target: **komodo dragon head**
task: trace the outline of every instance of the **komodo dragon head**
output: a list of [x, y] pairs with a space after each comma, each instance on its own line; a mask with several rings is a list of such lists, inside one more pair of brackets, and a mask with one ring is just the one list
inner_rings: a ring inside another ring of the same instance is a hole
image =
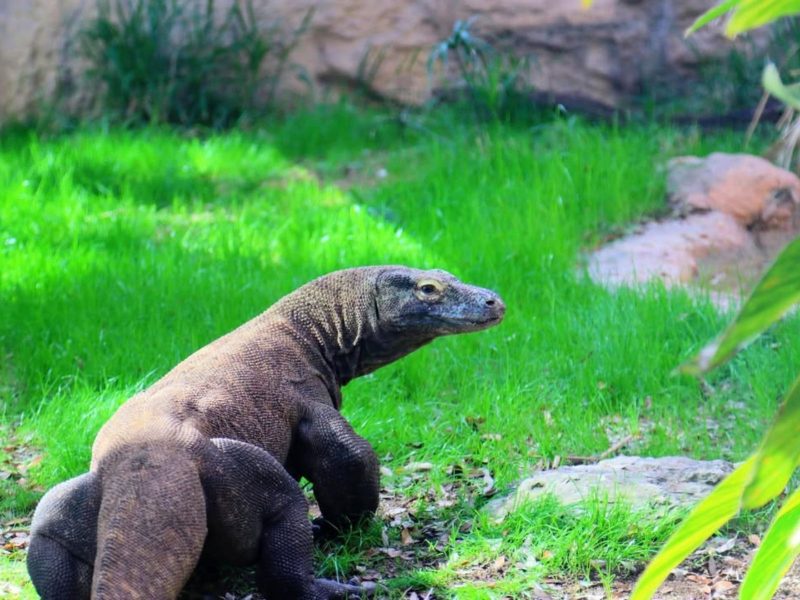
[[477, 331], [499, 324], [504, 315], [506, 305], [494, 291], [460, 282], [455, 276], [441, 270], [422, 270], [401, 266], [377, 266], [348, 269], [328, 274], [313, 281], [282, 300], [274, 309], [297, 324], [297, 330], [311, 332], [311, 337], [322, 345], [322, 352], [332, 366], [340, 385], [398, 359], [441, 336]]
[[429, 338], [481, 330], [500, 323], [504, 315], [505, 305], [497, 294], [490, 290], [466, 284], [444, 270], [425, 271], [401, 267], [387, 269], [376, 277], [375, 308], [380, 326], [401, 336]]

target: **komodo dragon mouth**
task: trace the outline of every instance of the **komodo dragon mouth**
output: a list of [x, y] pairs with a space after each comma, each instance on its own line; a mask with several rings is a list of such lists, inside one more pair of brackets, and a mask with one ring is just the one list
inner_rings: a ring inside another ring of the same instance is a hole
[[499, 310], [500, 314], [493, 315], [482, 318], [441, 318], [441, 320], [449, 325], [456, 326], [463, 326], [470, 327], [470, 331], [477, 331], [488, 328], [500, 323], [503, 319], [504, 315], [504, 308]]
[[340, 414], [341, 389], [348, 381], [403, 357], [440, 336], [476, 331], [496, 325], [504, 316], [505, 306], [496, 292], [464, 283], [443, 270], [425, 271], [396, 265], [345, 269], [318, 278], [278, 301], [264, 313], [190, 356], [157, 382], [124, 403], [100, 431], [93, 447], [91, 471], [50, 489], [40, 502], [33, 519], [27, 567], [42, 600], [70, 598], [77, 600], [171, 600], [177, 597], [202, 555], [240, 565], [255, 564], [258, 591], [273, 600], [319, 600], [362, 596], [366, 588], [317, 578], [312, 565], [314, 531], [308, 517], [308, 503], [298, 482], [302, 476], [311, 482], [325, 523], [334, 529], [373, 515], [379, 502], [380, 474], [377, 454]]

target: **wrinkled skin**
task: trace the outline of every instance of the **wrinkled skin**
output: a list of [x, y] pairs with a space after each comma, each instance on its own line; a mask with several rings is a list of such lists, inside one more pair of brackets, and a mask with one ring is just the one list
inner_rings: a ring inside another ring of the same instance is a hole
[[326, 526], [335, 527], [372, 515], [378, 506], [379, 472], [377, 455], [340, 414], [342, 385], [404, 356], [440, 336], [481, 330], [501, 322], [506, 307], [494, 292], [462, 283], [448, 273], [392, 266], [349, 269], [320, 277], [280, 300], [266, 312], [190, 356], [152, 386], [128, 400], [102, 428], [95, 441], [90, 472], [56, 486], [45, 495], [34, 516], [27, 568], [42, 599], [122, 598], [171, 599], [178, 595], [202, 554], [204, 558], [243, 565], [256, 564], [259, 590], [271, 599], [323, 599], [362, 595], [360, 587], [314, 578], [312, 564], [313, 538], [307, 503], [296, 481], [302, 476], [310, 480]]

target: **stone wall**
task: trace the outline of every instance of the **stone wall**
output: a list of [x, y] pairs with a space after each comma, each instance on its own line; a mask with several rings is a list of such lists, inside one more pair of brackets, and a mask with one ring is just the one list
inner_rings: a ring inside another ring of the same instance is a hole
[[[657, 76], [663, 85], [682, 79], [704, 59], [727, 52], [730, 46], [717, 29], [707, 29], [684, 41], [682, 31], [710, 4], [709, 0], [596, 0], [590, 11], [581, 9], [579, 0], [339, 0], [254, 0], [260, 18], [296, 27], [310, 8], [314, 8], [313, 21], [292, 56], [314, 82], [316, 91], [355, 85], [363, 72], [365, 56], [380, 57], [378, 69], [369, 83], [376, 93], [408, 103], [421, 103], [431, 92], [431, 82], [426, 70], [426, 58], [432, 46], [450, 33], [455, 20], [477, 15], [475, 31], [498, 46], [532, 58], [530, 79], [540, 92], [561, 99], [574, 99], [608, 107], [622, 106], [650, 78]], [[91, 12], [96, 0], [0, 0], [0, 121], [27, 113], [50, 98], [57, 78], [75, 69], [69, 46], [71, 34]], [[78, 88], [78, 94], [90, 95], [94, 90]]]

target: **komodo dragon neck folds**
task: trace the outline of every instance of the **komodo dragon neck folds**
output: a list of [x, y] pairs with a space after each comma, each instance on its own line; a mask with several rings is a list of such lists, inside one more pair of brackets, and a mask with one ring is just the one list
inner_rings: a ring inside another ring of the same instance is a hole
[[482, 330], [501, 322], [506, 307], [494, 292], [462, 283], [444, 271], [387, 266], [343, 270], [318, 278], [280, 300], [266, 312], [190, 356], [152, 386], [128, 400], [103, 427], [94, 443], [91, 471], [52, 488], [41, 501], [34, 516], [28, 561], [30, 575], [42, 599], [175, 599], [201, 557], [241, 565], [256, 564], [258, 589], [270, 599], [330, 599], [362, 594], [363, 588], [314, 578], [312, 564], [313, 538], [307, 503], [297, 480], [304, 475], [311, 483], [325, 522], [339, 524], [372, 514], [379, 505], [379, 464], [372, 447], [340, 416], [341, 386], [409, 353], [440, 336]]

